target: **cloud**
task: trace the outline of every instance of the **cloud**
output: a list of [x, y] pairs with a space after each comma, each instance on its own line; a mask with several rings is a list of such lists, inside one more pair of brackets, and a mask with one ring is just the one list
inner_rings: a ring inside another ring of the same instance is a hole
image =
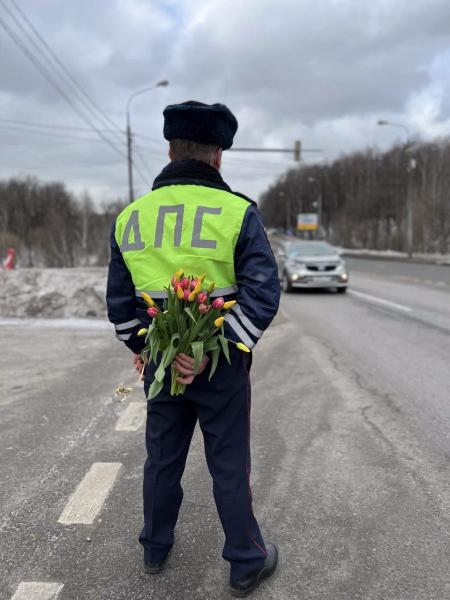
[[[447, 73], [450, 43], [450, 3], [446, 0], [374, 0], [365, 3], [358, 0], [279, 0], [217, 0], [206, 3], [190, 0], [126, 0], [66, 3], [44, 0], [39, 3], [27, 0], [20, 5], [58, 55], [93, 98], [122, 127], [126, 100], [132, 91], [164, 77], [171, 80], [171, 86], [136, 99], [132, 108], [133, 130], [162, 142], [135, 138], [148, 165], [149, 180], [166, 162], [166, 149], [161, 137], [163, 105], [192, 98], [208, 102], [223, 101], [237, 114], [240, 124], [235, 145], [292, 147], [295, 139], [301, 139], [305, 147], [322, 147], [324, 159], [368, 145], [386, 146], [400, 137], [398, 131], [375, 127], [378, 117], [403, 122], [425, 138], [447, 132], [450, 117], [449, 84]], [[9, 131], [3, 164], [30, 166], [43, 177], [58, 174], [74, 189], [92, 189], [98, 196], [112, 198], [126, 192], [126, 166], [108, 145], [53, 139]], [[3, 117], [82, 126], [82, 121], [2, 32], [0, 98], [4, 104]], [[223, 172], [235, 187], [254, 197], [291, 162], [290, 156], [228, 154]], [[16, 172], [13, 167], [2, 167], [1, 177]], [[43, 144], [39, 153], [27, 137]]]

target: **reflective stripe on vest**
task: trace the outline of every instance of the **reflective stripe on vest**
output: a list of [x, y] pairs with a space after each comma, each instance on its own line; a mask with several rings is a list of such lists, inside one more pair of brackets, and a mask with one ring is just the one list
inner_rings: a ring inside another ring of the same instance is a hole
[[216, 284], [215, 296], [233, 294], [237, 290], [234, 268], [234, 252], [244, 216], [249, 204], [246, 200], [226, 191], [195, 185], [172, 185], [158, 189], [138, 199], [122, 211], [116, 221], [115, 236], [137, 291], [147, 291], [155, 299], [164, 297], [164, 290], [174, 272], [182, 268], [187, 275], [207, 274], [206, 286], [213, 280]]

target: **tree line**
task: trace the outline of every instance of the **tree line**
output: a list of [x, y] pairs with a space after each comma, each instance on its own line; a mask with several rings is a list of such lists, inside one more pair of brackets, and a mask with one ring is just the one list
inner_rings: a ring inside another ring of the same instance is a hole
[[410, 143], [396, 146], [385, 152], [370, 149], [349, 154], [327, 164], [306, 165], [289, 171], [281, 177], [262, 194], [260, 206], [266, 226], [282, 229], [295, 229], [298, 213], [318, 212], [322, 214], [321, 236], [338, 245], [350, 248], [407, 251], [407, 203], [411, 202], [413, 231], [413, 251], [428, 253], [450, 253], [450, 138], [427, 143]]
[[97, 207], [86, 192], [78, 197], [68, 191], [62, 182], [45, 183], [30, 177], [0, 181], [0, 258], [4, 258], [8, 247], [16, 249], [18, 265], [22, 267], [65, 267], [106, 265], [109, 259], [109, 243], [111, 230], [114, 219], [126, 203], [120, 200]]

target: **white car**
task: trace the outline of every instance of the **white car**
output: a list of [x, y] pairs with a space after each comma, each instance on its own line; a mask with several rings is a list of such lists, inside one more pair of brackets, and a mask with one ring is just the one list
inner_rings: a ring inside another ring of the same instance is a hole
[[348, 284], [349, 278], [345, 262], [336, 248], [323, 241], [310, 241], [294, 239], [280, 243], [275, 253], [277, 261], [279, 275], [284, 293], [292, 292], [294, 288], [331, 288], [345, 294]]

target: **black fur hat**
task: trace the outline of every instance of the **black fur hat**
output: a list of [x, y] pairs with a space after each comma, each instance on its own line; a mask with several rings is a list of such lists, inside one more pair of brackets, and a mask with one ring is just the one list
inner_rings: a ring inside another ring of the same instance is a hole
[[211, 144], [216, 144], [225, 150], [232, 146], [234, 136], [239, 126], [234, 115], [225, 105], [217, 103], [210, 105], [195, 101], [188, 101], [178, 104], [167, 106], [164, 111], [164, 136], [166, 140], [182, 139]]

